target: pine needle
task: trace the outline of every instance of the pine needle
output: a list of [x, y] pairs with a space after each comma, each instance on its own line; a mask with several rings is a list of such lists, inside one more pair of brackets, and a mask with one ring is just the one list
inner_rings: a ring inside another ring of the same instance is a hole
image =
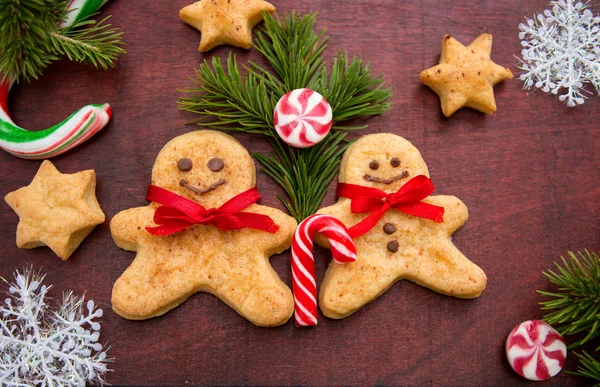
[[329, 72], [324, 64], [323, 53], [328, 43], [323, 31], [315, 34], [316, 14], [309, 14], [302, 17], [293, 12], [280, 17], [263, 13], [264, 25], [259, 28], [254, 40], [254, 46], [265, 58], [273, 70], [251, 61], [243, 66], [247, 73], [245, 77], [241, 76], [239, 67], [234, 56], [230, 54], [224, 67], [219, 58], [213, 58], [212, 62], [204, 61], [191, 79], [198, 87], [181, 90], [188, 95], [179, 99], [180, 109], [198, 114], [198, 118], [192, 122], [211, 129], [231, 130], [262, 134], [269, 137], [274, 150], [269, 156], [255, 154], [264, 171], [284, 189], [288, 198], [279, 198], [293, 217], [299, 221], [316, 212], [327, 192], [328, 186], [337, 173], [342, 154], [349, 145], [344, 139], [346, 132], [332, 132], [320, 143], [308, 149], [299, 149], [288, 146], [277, 136], [273, 124], [273, 113], [278, 100], [286, 93], [294, 89], [311, 88], [326, 97], [332, 108], [334, 129], [362, 129], [367, 126], [343, 126], [344, 121], [381, 114], [390, 108], [391, 88], [382, 88], [383, 82], [382, 77], [373, 77], [367, 65], [355, 57], [349, 63], [347, 54], [339, 52]]

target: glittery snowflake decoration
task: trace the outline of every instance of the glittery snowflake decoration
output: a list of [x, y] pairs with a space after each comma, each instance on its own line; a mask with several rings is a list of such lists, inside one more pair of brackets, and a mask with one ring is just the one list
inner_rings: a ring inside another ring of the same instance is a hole
[[14, 276], [15, 282], [9, 285], [8, 296], [0, 308], [0, 386], [84, 386], [88, 384], [104, 385], [103, 376], [107, 369], [106, 349], [98, 341], [100, 333], [100, 325], [95, 319], [102, 317], [103, 311], [95, 307], [94, 302], [89, 300], [84, 308], [84, 297], [79, 297], [70, 292], [63, 294], [63, 299], [57, 308], [50, 308], [47, 296], [50, 286], [43, 285], [44, 275], [36, 274], [30, 269], [21, 274], [17, 271]]
[[593, 94], [592, 90], [585, 89], [589, 83], [600, 94], [600, 16], [594, 17], [592, 12], [581, 2], [576, 3], [572, 0], [559, 0], [550, 2], [551, 8], [519, 25], [519, 38], [523, 47], [521, 69], [525, 72], [519, 77], [524, 83], [524, 89], [538, 88], [546, 93], [559, 94], [559, 100], [565, 102], [570, 107], [583, 104], [586, 98]]

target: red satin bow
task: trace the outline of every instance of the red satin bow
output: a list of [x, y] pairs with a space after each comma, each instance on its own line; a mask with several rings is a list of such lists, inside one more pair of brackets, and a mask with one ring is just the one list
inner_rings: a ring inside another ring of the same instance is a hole
[[232, 230], [244, 228], [250, 228], [275, 233], [280, 227], [267, 215], [239, 211], [260, 200], [260, 194], [256, 188], [250, 189], [234, 197], [218, 208], [205, 209], [202, 205], [159, 187], [150, 184], [148, 188], [146, 199], [163, 205], [156, 209], [153, 221], [160, 226], [152, 227], [146, 227], [147, 231], [154, 235], [164, 236], [173, 234], [196, 224], [208, 225], [212, 224], [222, 230]]
[[387, 194], [383, 191], [375, 188], [343, 183], [339, 183], [338, 188], [337, 196], [351, 199], [351, 211], [354, 213], [372, 213], [360, 222], [349, 229], [349, 234], [354, 238], [362, 235], [372, 229], [381, 218], [390, 208], [394, 208], [404, 213], [418, 217], [432, 220], [439, 223], [443, 221], [444, 209], [445, 208], [420, 201], [432, 194], [434, 190], [434, 186], [431, 180], [422, 174], [413, 178], [406, 183], [395, 193]]

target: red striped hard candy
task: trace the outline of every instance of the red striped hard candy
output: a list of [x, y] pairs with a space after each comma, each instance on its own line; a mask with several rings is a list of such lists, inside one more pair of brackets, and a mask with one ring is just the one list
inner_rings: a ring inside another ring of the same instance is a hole
[[277, 132], [284, 142], [294, 147], [301, 148], [311, 147], [321, 141], [330, 131], [332, 124], [332, 110], [329, 104], [321, 94], [309, 89], [304, 88], [293, 90], [284, 95], [277, 103], [274, 113], [274, 125]]
[[561, 334], [548, 324], [540, 320], [530, 320], [517, 325], [511, 332], [508, 337], [506, 343], [506, 354], [511, 367], [520, 375], [530, 380], [537, 381], [544, 380], [554, 376], [560, 372], [565, 362], [567, 354], [567, 349], [565, 341]]

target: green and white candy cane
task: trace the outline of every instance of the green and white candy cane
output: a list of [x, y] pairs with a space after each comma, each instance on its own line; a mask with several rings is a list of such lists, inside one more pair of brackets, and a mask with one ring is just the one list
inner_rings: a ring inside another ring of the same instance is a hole
[[[0, 83], [0, 147], [13, 155], [21, 158], [36, 159], [47, 159], [65, 152], [84, 142], [104, 127], [111, 118], [111, 107], [107, 104], [96, 104], [86, 105], [71, 115], [63, 122], [41, 131], [29, 131], [18, 126], [13, 122], [9, 115], [7, 104], [9, 92], [14, 83], [13, 79]], [[71, 0], [67, 7], [70, 12], [63, 26], [70, 26], [95, 12], [109, 0]]]

